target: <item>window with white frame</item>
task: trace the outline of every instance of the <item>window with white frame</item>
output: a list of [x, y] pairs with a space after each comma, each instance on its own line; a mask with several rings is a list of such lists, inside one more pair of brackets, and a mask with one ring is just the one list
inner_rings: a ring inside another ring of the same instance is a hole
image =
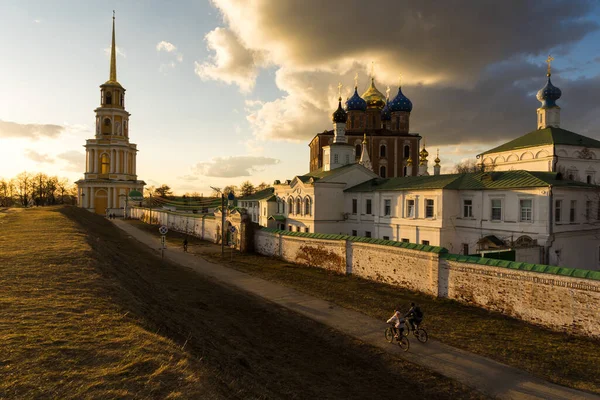
[[409, 218], [414, 218], [415, 216], [415, 200], [413, 199], [408, 199], [406, 203], [406, 217]]
[[473, 203], [472, 199], [463, 199], [463, 217], [466, 218], [472, 218], [473, 216], [472, 207], [473, 209]]
[[520, 201], [519, 199], [520, 205], [520, 221], [523, 222], [532, 222], [532, 199], [521, 199]]
[[428, 218], [433, 218], [434, 216], [434, 200], [432, 199], [426, 199], [425, 202], [425, 217]]
[[358, 236], [357, 230], [352, 230], [352, 236]]
[[373, 237], [372, 236], [370, 231], [365, 231], [365, 237], [369, 238]]
[[561, 222], [562, 214], [562, 200], [555, 200], [555, 222]]
[[287, 213], [289, 214], [293, 214], [293, 199], [290, 197], [288, 200], [288, 208]]
[[371, 215], [372, 213], [372, 200], [370, 199], [366, 199], [366, 215]]
[[336, 154], [334, 156], [334, 164], [338, 164], [339, 162], [339, 156], [340, 155]]
[[500, 199], [491, 199], [491, 220], [494, 221], [501, 221], [502, 219], [502, 200]]
[[352, 199], [352, 214], [357, 214], [358, 204], [358, 203], [357, 199]]
[[385, 199], [384, 202], [384, 215], [386, 216], [390, 216], [391, 214], [391, 200], [389, 199]]
[[311, 201], [309, 197], [306, 197], [304, 201], [304, 214], [307, 215], [311, 215]]
[[576, 218], [576, 200], [571, 200], [570, 205], [570, 222], [575, 222]]
[[302, 210], [301, 205], [301, 200], [302, 199], [298, 198], [296, 200], [296, 208], [295, 213], [296, 215], [300, 215]]

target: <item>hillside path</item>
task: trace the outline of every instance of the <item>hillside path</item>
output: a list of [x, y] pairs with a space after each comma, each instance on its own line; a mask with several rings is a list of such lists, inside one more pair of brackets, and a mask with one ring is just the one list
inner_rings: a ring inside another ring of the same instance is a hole
[[[273, 282], [267, 281], [184, 252], [178, 248], [167, 248], [164, 252], [164, 259], [195, 270], [201, 274], [214, 278], [223, 283], [251, 293], [317, 321], [371, 345], [460, 382], [491, 396], [503, 399], [554, 399], [558, 400], [593, 399], [600, 400], [599, 396], [556, 385], [533, 376], [526, 372], [474, 354], [431, 340], [424, 344], [419, 343], [412, 335], [410, 339], [410, 350], [406, 352], [401, 351], [398, 346], [389, 344], [384, 338], [385, 322], [367, 316], [358, 312], [349, 310], [336, 305]], [[151, 248], [160, 251], [160, 241], [154, 236], [120, 220], [111, 220], [118, 227], [134, 238]]]

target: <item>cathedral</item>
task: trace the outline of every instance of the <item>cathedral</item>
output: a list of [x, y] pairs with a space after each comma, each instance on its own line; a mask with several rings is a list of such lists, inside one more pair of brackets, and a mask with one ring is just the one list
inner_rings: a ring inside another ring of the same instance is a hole
[[125, 108], [125, 89], [117, 80], [115, 33], [115, 19], [113, 14], [111, 55], [109, 80], [100, 85], [101, 95], [101, 104], [96, 110], [95, 138], [85, 140], [86, 160], [84, 178], [76, 182], [78, 189], [78, 205], [98, 214], [108, 214], [123, 215], [123, 211], [130, 196], [141, 197], [145, 182], [137, 179], [136, 168], [137, 146], [129, 141], [129, 119], [130, 115]]
[[[316, 135], [310, 142], [310, 172], [315, 171], [325, 167], [328, 147], [334, 143], [339, 143], [335, 138], [342, 139], [347, 146], [347, 150], [343, 157], [351, 157], [353, 162], [363, 158], [363, 148], [370, 154], [368, 166], [378, 175], [383, 178], [418, 175], [418, 166], [416, 161], [419, 156], [420, 135], [416, 133], [409, 133], [410, 115], [413, 107], [412, 103], [403, 93], [400, 84], [396, 96], [390, 100], [389, 95], [389, 88], [385, 97], [376, 87], [374, 78], [372, 75], [370, 86], [362, 95], [358, 95], [358, 81], [355, 77], [354, 94], [345, 101], [345, 106], [342, 110], [340, 99], [337, 117], [334, 115], [334, 130], [325, 131]], [[345, 132], [335, 132], [336, 125], [341, 129], [342, 123], [345, 127]]]

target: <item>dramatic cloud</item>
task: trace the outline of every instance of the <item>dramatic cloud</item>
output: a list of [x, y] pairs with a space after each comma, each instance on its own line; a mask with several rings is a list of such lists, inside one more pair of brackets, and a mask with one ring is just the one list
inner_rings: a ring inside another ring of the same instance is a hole
[[75, 150], [71, 150], [57, 155], [58, 159], [66, 162], [66, 166], [63, 170], [74, 172], [79, 172], [83, 173], [85, 169], [85, 161], [86, 157], [84, 153]]
[[[198, 163], [192, 167], [192, 173], [195, 174], [210, 177], [215, 177], [228, 178], [244, 176], [250, 176], [255, 172], [260, 171], [259, 167], [274, 165], [279, 163], [278, 159], [266, 157], [246, 156], [234, 156], [230, 157], [217, 157], [208, 162]], [[184, 180], [191, 180], [189, 174]]]
[[195, 62], [195, 71], [198, 76], [204, 80], [212, 79], [224, 81], [229, 84], [237, 84], [242, 92], [249, 92], [254, 86], [258, 72], [256, 63], [258, 62], [258, 53], [247, 49], [240, 41], [238, 37], [231, 30], [223, 28], [218, 28], [208, 33], [205, 38], [209, 49], [215, 52], [215, 54], [210, 61], [202, 63]]
[[27, 138], [31, 139], [48, 138], [56, 138], [64, 131], [64, 127], [58, 125], [46, 124], [20, 124], [18, 123], [0, 120], [0, 138]]
[[31, 160], [32, 160], [38, 163], [54, 163], [54, 160], [46, 154], [42, 154], [30, 149], [26, 149], [28, 150], [25, 150], [25, 156]]
[[[421, 133], [431, 144], [450, 145], [464, 141], [481, 143], [488, 137], [497, 140], [510, 138], [535, 128], [536, 91], [544, 85], [544, 57], [550, 53], [566, 56], [573, 45], [599, 26], [588, 18], [593, 2], [556, 0], [534, 4], [515, 0], [502, 2], [449, 0], [442, 7], [434, 0], [412, 1], [372, 0], [367, 8], [363, 0], [347, 0], [341, 8], [337, 2], [280, 0], [276, 1], [211, 0], [221, 13], [226, 26], [206, 34], [208, 48], [214, 52], [212, 60], [196, 64], [196, 73], [204, 79], [214, 79], [237, 85], [246, 93], [252, 90], [259, 70], [267, 65], [276, 67], [276, 85], [285, 94], [276, 100], [247, 105], [247, 117], [256, 139], [305, 141], [326, 129], [331, 129], [330, 116], [335, 107], [338, 80], [346, 85], [341, 97], [347, 97], [352, 86], [354, 73], [359, 72], [359, 92], [365, 91], [372, 60], [379, 90], [384, 92], [386, 85], [392, 86], [392, 97], [396, 92], [399, 73], [403, 75], [403, 92], [415, 103], [411, 119], [411, 131]], [[598, 85], [597, 77], [570, 81], [557, 72], [554, 81], [563, 91], [563, 125], [584, 134], [598, 134], [596, 122], [599, 109], [590, 107], [598, 102], [588, 100]], [[540, 59], [539, 64], [531, 64], [531, 59]]]

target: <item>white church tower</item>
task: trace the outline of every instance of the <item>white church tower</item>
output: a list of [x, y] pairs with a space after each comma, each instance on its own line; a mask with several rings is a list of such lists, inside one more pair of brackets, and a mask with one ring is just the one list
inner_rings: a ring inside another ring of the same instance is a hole
[[[347, 139], [345, 135], [347, 116], [346, 112], [341, 105], [341, 95], [338, 100], [338, 109], [332, 114], [332, 118], [334, 130], [334, 135], [333, 142], [329, 145], [323, 147], [323, 171], [329, 171], [355, 162], [356, 151], [353, 145], [347, 143]], [[341, 90], [341, 84], [337, 87]]]
[[548, 77], [546, 85], [538, 91], [536, 98], [543, 104], [537, 109], [537, 128], [541, 130], [550, 127], [560, 128], [560, 107], [555, 103], [561, 96], [561, 90], [553, 85], [551, 82], [551, 61], [555, 60], [550, 55], [546, 61], [548, 64], [547, 77]]
[[83, 179], [76, 182], [78, 189], [78, 205], [98, 214], [113, 213], [117, 215], [122, 215], [130, 192], [134, 191], [143, 192], [145, 182], [137, 180], [136, 169], [136, 159], [137, 149], [135, 144], [129, 142], [129, 119], [130, 115], [125, 109], [125, 90], [117, 80], [115, 32], [115, 19], [113, 11], [112, 38], [109, 80], [100, 86], [101, 92], [101, 105], [96, 110], [95, 138], [86, 140], [86, 168]]

